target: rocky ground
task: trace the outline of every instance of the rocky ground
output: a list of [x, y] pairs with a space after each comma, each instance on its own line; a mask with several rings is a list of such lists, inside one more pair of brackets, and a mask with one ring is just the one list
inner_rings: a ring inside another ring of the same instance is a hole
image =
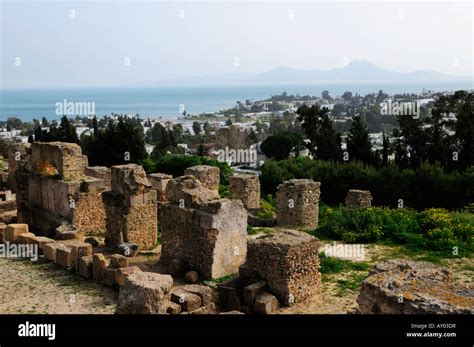
[[[114, 313], [118, 292], [95, 281], [84, 279], [77, 275], [61, 268], [53, 263], [39, 259], [38, 263], [27, 260], [16, 260], [0, 258], [0, 272], [2, 276], [0, 283], [0, 314], [11, 313], [38, 313], [105, 314]], [[422, 254], [407, 254], [400, 246], [368, 245], [365, 263], [369, 266], [365, 269], [359, 270], [348, 269], [340, 272], [323, 274], [322, 279], [322, 287], [319, 293], [306, 301], [280, 310], [281, 314], [305, 314], [309, 313], [322, 314], [343, 314], [354, 310], [357, 306], [356, 301], [361, 283], [368, 274], [368, 269], [377, 262], [395, 258], [409, 258], [417, 260], [429, 260], [448, 267], [456, 280], [468, 286], [474, 287], [474, 259], [470, 258], [450, 259], [430, 259], [430, 255]], [[139, 265], [146, 271], [165, 272], [157, 267], [156, 262], [156, 254], [138, 256], [132, 260], [132, 265]], [[176, 280], [175, 285], [184, 285], [181, 280]]]

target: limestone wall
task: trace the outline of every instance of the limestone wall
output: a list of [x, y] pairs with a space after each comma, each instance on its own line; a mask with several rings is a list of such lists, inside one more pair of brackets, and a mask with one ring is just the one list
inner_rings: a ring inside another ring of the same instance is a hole
[[157, 236], [157, 194], [147, 179], [145, 172], [141, 166], [134, 164], [113, 166], [111, 171], [112, 175], [112, 179], [111, 184], [112, 190], [102, 194], [103, 201], [105, 206], [106, 222], [106, 244], [114, 250], [123, 243], [135, 243], [142, 249], [148, 249], [152, 247], [156, 244]]
[[183, 208], [176, 204], [166, 204], [162, 206], [161, 228], [162, 232], [162, 250], [161, 261], [166, 264], [173, 260], [179, 261], [184, 267], [198, 272], [205, 278], [220, 278], [238, 272], [239, 267], [245, 260], [247, 249], [246, 243], [247, 233], [247, 214], [241, 202], [237, 200], [220, 199], [204, 202], [199, 207], [191, 208]]
[[104, 190], [104, 181], [96, 178], [87, 177], [84, 170], [87, 165], [87, 159], [81, 152], [80, 146], [76, 144], [56, 142], [46, 143], [37, 142], [32, 144], [30, 149], [26, 150], [24, 158], [18, 164], [15, 176], [17, 183], [17, 213], [19, 222], [29, 224], [32, 230], [44, 235], [54, 235], [55, 229], [61, 225], [69, 225], [73, 229], [82, 234], [97, 233], [105, 230], [105, 212], [102, 201], [101, 195]]

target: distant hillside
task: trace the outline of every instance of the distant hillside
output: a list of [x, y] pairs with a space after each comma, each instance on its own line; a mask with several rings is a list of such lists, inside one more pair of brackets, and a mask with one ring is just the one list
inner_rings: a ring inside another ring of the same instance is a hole
[[410, 72], [396, 72], [379, 67], [369, 62], [361, 60], [357, 60], [352, 62], [343, 68], [326, 70], [313, 69], [309, 70], [297, 69], [286, 67], [279, 67], [256, 75], [232, 74], [205, 76], [200, 76], [162, 81], [157, 84], [162, 85], [221, 85], [244, 84], [263, 84], [296, 83], [327, 82], [338, 81], [424, 81], [465, 80], [472, 79], [472, 76], [455, 76], [443, 74], [435, 71], [425, 70], [421, 70]]

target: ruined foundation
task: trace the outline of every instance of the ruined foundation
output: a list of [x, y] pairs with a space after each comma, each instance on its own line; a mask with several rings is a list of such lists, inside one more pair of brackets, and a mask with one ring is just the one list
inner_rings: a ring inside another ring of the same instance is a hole
[[277, 188], [276, 198], [277, 206], [277, 222], [279, 226], [289, 227], [316, 228], [318, 224], [320, 189], [320, 182], [315, 182], [309, 179], [293, 179], [280, 184]]

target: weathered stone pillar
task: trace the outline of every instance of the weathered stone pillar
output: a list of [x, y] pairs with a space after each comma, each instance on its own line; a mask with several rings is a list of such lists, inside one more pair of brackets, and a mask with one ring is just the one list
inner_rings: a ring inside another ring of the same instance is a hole
[[315, 182], [309, 179], [293, 179], [280, 184], [277, 188], [276, 198], [277, 206], [277, 221], [279, 226], [310, 228], [315, 228], [318, 224], [320, 188], [320, 182]]
[[148, 249], [152, 247], [156, 244], [157, 236], [157, 212], [156, 191], [152, 189], [151, 185], [147, 179], [146, 174], [141, 166], [134, 164], [112, 166], [111, 190], [102, 194], [106, 212], [106, 237], [105, 241], [107, 246], [113, 249], [117, 249], [120, 244], [127, 243], [135, 243], [142, 249]]
[[198, 165], [185, 169], [184, 175], [191, 175], [197, 178], [202, 184], [205, 187], [212, 190], [218, 190], [220, 181], [220, 169], [217, 167], [205, 165]]
[[354, 208], [359, 208], [370, 207], [371, 205], [372, 197], [370, 191], [364, 190], [359, 190], [351, 189], [348, 193], [345, 200], [345, 204], [347, 207]]
[[229, 190], [229, 199], [240, 199], [243, 203], [244, 207], [248, 209], [256, 209], [260, 207], [260, 184], [259, 180], [258, 175], [250, 174], [235, 174], [229, 178], [230, 183]]

